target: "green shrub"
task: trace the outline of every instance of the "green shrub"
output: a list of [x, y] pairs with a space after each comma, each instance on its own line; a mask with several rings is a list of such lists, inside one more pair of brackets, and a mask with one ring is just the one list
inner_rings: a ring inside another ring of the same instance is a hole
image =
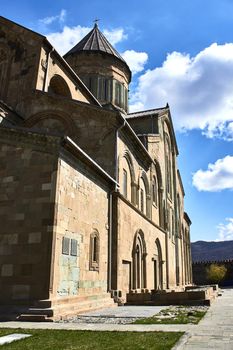
[[228, 269], [224, 266], [226, 265], [220, 265], [212, 263], [206, 270], [208, 280], [212, 283], [218, 283], [225, 278], [227, 270]]

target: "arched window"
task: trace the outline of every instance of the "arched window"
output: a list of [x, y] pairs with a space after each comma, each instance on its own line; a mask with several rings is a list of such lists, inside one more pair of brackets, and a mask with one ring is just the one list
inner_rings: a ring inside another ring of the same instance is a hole
[[118, 180], [121, 186], [120, 188], [121, 192], [124, 196], [126, 198], [134, 204], [136, 204], [136, 199], [135, 201], [136, 193], [135, 173], [134, 171], [133, 162], [130, 154], [129, 151], [125, 151], [124, 155], [121, 159], [120, 157], [119, 170], [119, 178]]
[[156, 206], [158, 206], [158, 184], [156, 176], [153, 176], [152, 183], [152, 196], [153, 204]]
[[132, 252], [133, 264], [133, 288], [135, 289], [146, 288], [146, 255], [147, 255], [146, 251], [146, 247], [143, 233], [140, 229], [136, 234], [134, 239], [134, 243]]
[[62, 96], [70, 98], [72, 98], [70, 90], [65, 80], [60, 76], [56, 74], [51, 78], [50, 83], [48, 88], [48, 92], [51, 93]]
[[127, 172], [124, 168], [123, 170], [123, 194], [127, 199], [127, 191], [128, 193], [127, 189], [128, 185], [128, 180], [127, 176], [128, 176]]
[[146, 196], [146, 188], [145, 183], [143, 178], [141, 176], [139, 186], [140, 187], [139, 190], [139, 208], [142, 213], [146, 214], [147, 205]]
[[99, 235], [97, 231], [94, 231], [90, 236], [90, 270], [97, 271], [99, 270], [99, 252], [100, 248]]
[[163, 265], [162, 256], [162, 251], [159, 239], [157, 238], [155, 242], [155, 250], [153, 259], [154, 265], [154, 288], [155, 290], [159, 290], [163, 289], [163, 274], [162, 263]]

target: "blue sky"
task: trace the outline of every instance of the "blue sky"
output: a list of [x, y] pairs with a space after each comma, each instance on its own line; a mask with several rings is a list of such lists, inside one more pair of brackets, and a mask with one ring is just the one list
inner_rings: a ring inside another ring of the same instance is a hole
[[233, 239], [233, 96], [233, 2], [229, 0], [165, 0], [125, 1], [119, 0], [115, 3], [106, 0], [72, 1], [46, 1], [13, 0], [1, 3], [1, 15], [46, 35], [60, 53], [64, 53], [87, 33], [93, 25], [93, 19], [100, 18], [100, 28], [129, 64], [133, 72], [130, 103], [132, 111], [162, 106], [169, 102], [175, 127], [180, 154], [178, 161], [186, 192], [185, 201], [186, 209], [193, 223], [191, 234], [192, 241], [200, 240], [222, 240]]

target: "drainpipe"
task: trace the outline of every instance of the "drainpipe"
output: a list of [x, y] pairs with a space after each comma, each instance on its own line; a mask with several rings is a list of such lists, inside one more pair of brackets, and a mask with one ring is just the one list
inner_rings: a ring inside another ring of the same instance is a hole
[[180, 282], [180, 266], [179, 247], [179, 233], [178, 214], [177, 215], [179, 209], [180, 211], [180, 208], [178, 208], [177, 193], [177, 184], [176, 180], [177, 176], [176, 159], [175, 152], [174, 149], [172, 153], [173, 167], [173, 191], [174, 199], [173, 197], [174, 203], [173, 217], [175, 232], [173, 232], [174, 236], [175, 248], [175, 259], [176, 265], [175, 269], [176, 279], [176, 284], [178, 287], [181, 283]]
[[[117, 184], [115, 184], [115, 188], [109, 193], [109, 219], [109, 249], [108, 254], [109, 258], [108, 271], [108, 291], [112, 291], [112, 246], [113, 226], [112, 222], [113, 214], [113, 193], [117, 192], [118, 188]], [[117, 182], [118, 174], [118, 138], [119, 132], [126, 124], [126, 120], [122, 117], [120, 113], [119, 114], [120, 116], [123, 120], [123, 124], [119, 126], [116, 130], [115, 145], [115, 152], [114, 156], [115, 168], [115, 179]]]
[[[169, 233], [167, 229], [167, 224], [168, 226], [167, 219], [168, 215], [167, 214], [168, 207], [167, 202], [168, 193], [167, 192], [167, 180], [168, 182], [167, 175], [167, 165], [165, 160], [165, 207], [165, 217], [164, 228], [166, 232], [165, 237], [165, 245], [166, 263], [166, 288], [169, 289], [169, 261], [168, 242], [168, 237]], [[164, 149], [164, 155], [166, 158], [166, 150], [165, 139], [165, 135], [164, 124], [163, 127], [163, 131]]]
[[46, 61], [46, 67], [44, 80], [43, 85], [43, 91], [46, 92], [47, 92], [48, 88], [48, 76], [49, 66], [49, 62], [51, 55], [51, 54], [54, 50], [53, 46], [52, 48], [48, 53]]
[[115, 190], [111, 190], [109, 193], [109, 219], [108, 217], [109, 223], [109, 236], [108, 255], [109, 260], [108, 267], [108, 291], [109, 293], [112, 289], [112, 229], [113, 231], [112, 222], [112, 213], [113, 209], [112, 204], [112, 195], [114, 191]]

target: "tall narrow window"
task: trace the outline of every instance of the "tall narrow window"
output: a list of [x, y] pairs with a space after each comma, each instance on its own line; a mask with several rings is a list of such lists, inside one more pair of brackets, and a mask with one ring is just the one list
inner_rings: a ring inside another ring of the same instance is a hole
[[127, 187], [128, 185], [127, 172], [124, 168], [123, 171], [123, 194], [127, 199]]
[[155, 176], [153, 177], [152, 188], [152, 196], [153, 202], [157, 207], [158, 203], [158, 189], [157, 180]]
[[120, 104], [120, 83], [119, 83], [115, 81], [115, 104], [118, 105]]
[[93, 239], [93, 257], [92, 258], [93, 262], [97, 262], [97, 238], [96, 235]]
[[142, 175], [139, 180], [139, 198], [138, 202], [139, 208], [143, 214], [147, 215], [147, 188], [145, 184], [145, 181]]
[[140, 201], [141, 211], [144, 212], [144, 193], [143, 189], [140, 189]]
[[146, 280], [146, 255], [147, 257], [144, 235], [142, 231], [138, 231], [135, 236], [132, 254], [133, 259], [132, 263], [133, 263], [132, 269], [133, 275], [133, 288], [135, 289], [146, 288], [147, 281]]
[[90, 236], [90, 260], [89, 267], [90, 265], [90, 270], [94, 271], [98, 271], [99, 269], [99, 251], [100, 247], [99, 236], [98, 232], [93, 232]]

